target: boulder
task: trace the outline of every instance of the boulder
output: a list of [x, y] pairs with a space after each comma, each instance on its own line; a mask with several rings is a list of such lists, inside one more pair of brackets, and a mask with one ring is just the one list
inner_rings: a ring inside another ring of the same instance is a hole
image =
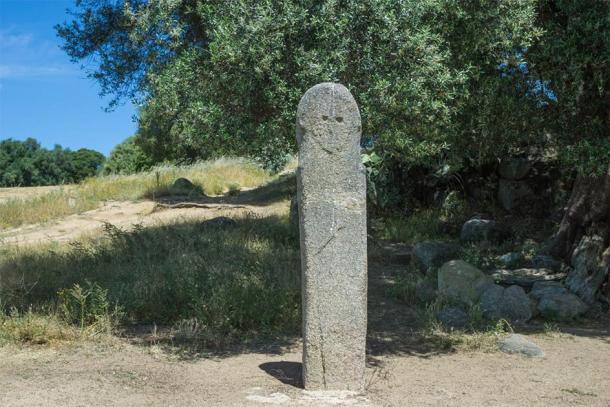
[[566, 273], [554, 273], [548, 269], [520, 268], [522, 269], [506, 270], [496, 270], [491, 273], [491, 275], [496, 282], [505, 285], [519, 285], [523, 287], [531, 287], [535, 282], [542, 281], [558, 281], [566, 277]]
[[528, 264], [532, 267], [530, 268], [543, 269], [547, 269], [551, 270], [556, 273], [564, 271], [565, 265], [560, 261], [556, 259], [551, 256], [545, 255], [535, 255]]
[[477, 268], [462, 260], [453, 260], [444, 264], [440, 269], [438, 275], [438, 286], [439, 294], [448, 299], [464, 304], [469, 305], [477, 303], [482, 293], [488, 285], [493, 284], [493, 280]]
[[444, 308], [437, 313], [437, 318], [442, 325], [447, 328], [452, 329], [463, 329], [468, 325], [469, 321], [469, 317], [467, 313], [462, 309], [458, 307], [454, 307], [450, 306]]
[[505, 319], [512, 322], [525, 322], [532, 318], [532, 309], [530, 299], [525, 292], [522, 287], [514, 285], [506, 288], [496, 285], [491, 285], [482, 294], [480, 300], [480, 306], [484, 316], [488, 318], [497, 319]]
[[510, 269], [515, 268], [519, 266], [524, 261], [524, 257], [521, 253], [517, 252], [510, 252], [498, 257], [497, 259], [498, 263], [503, 267], [501, 268]]
[[457, 258], [460, 252], [460, 246], [453, 243], [443, 242], [425, 241], [416, 244], [413, 246], [412, 255], [412, 260], [415, 265], [420, 271], [425, 272], [439, 267], [444, 263], [450, 260]]
[[529, 293], [530, 297], [531, 297], [537, 301], [541, 300], [544, 296], [562, 295], [568, 293], [567, 289], [560, 282], [554, 281], [540, 281], [534, 283], [530, 292]]
[[498, 225], [495, 221], [475, 218], [465, 222], [461, 229], [460, 238], [462, 241], [473, 242], [482, 241], [497, 240], [500, 236]]
[[498, 200], [503, 208], [508, 211], [515, 209], [523, 199], [532, 196], [533, 192], [529, 185], [523, 181], [511, 181], [503, 179], [499, 180], [498, 193]]
[[498, 340], [498, 346], [501, 351], [505, 353], [514, 354], [521, 354], [530, 357], [544, 357], [545, 355], [543, 350], [539, 346], [534, 343], [530, 341], [522, 335], [518, 334], [512, 334]]
[[571, 264], [573, 268], [568, 275], [565, 283], [568, 288], [582, 299], [586, 304], [593, 304], [597, 299], [599, 290], [606, 279], [610, 271], [610, 247], [604, 251], [604, 240], [599, 236], [593, 236], [584, 236], [579, 243], [572, 256]]
[[586, 304], [577, 296], [571, 293], [567, 292], [562, 294], [543, 295], [538, 303], [538, 310], [542, 316], [549, 319], [564, 320], [571, 320], [583, 314], [588, 308]]
[[196, 190], [196, 186], [189, 180], [186, 178], [179, 178], [174, 181], [174, 182], [171, 189], [178, 190], [188, 191], [192, 191]]
[[512, 158], [510, 159], [502, 160], [499, 165], [498, 168], [499, 175], [503, 178], [509, 180], [518, 180], [524, 178], [529, 172], [531, 168], [531, 162], [526, 158]]

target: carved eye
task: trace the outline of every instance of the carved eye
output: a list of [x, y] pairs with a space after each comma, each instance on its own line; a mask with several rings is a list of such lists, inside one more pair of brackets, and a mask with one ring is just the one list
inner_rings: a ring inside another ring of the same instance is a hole
[[327, 121], [329, 117], [325, 115], [323, 115], [322, 118], [324, 121]]
[[340, 123], [343, 122], [343, 118], [341, 117], [336, 117], [336, 121]]

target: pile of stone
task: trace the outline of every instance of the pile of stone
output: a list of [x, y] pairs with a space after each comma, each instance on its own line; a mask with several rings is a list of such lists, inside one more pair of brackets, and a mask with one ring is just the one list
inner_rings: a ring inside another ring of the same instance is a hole
[[525, 199], [533, 195], [533, 190], [524, 179], [529, 173], [532, 166], [531, 161], [526, 158], [513, 158], [511, 159], [502, 161], [498, 167], [498, 171], [500, 178], [498, 186], [498, 200], [500, 204], [505, 210], [510, 211], [514, 210]]
[[492, 319], [504, 319], [513, 323], [525, 323], [535, 316], [539, 315], [546, 319], [561, 320], [570, 320], [578, 317], [587, 311], [588, 305], [577, 295], [571, 292], [561, 282], [550, 279], [544, 274], [539, 280], [531, 279], [530, 275], [515, 281], [498, 281], [494, 278], [497, 274], [488, 274], [463, 260], [452, 260], [443, 264], [438, 271], [438, 295], [447, 300], [452, 305], [441, 310], [437, 315], [438, 319], [445, 325], [451, 328], [464, 328], [468, 323], [468, 317], [465, 310], [472, 305], [478, 305], [484, 317]]

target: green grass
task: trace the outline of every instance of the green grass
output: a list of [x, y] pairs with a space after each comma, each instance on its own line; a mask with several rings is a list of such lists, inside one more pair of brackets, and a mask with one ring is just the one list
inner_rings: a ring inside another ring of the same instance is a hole
[[441, 233], [441, 211], [438, 209], [422, 209], [407, 217], [393, 215], [385, 218], [375, 220], [375, 233], [377, 238], [384, 240], [407, 243], [411, 244], [424, 240], [436, 239]]
[[188, 166], [160, 166], [150, 171], [132, 175], [107, 176], [90, 178], [76, 186], [65, 188], [29, 199], [12, 199], [0, 204], [0, 228], [15, 227], [20, 225], [44, 222], [69, 215], [79, 213], [96, 208], [102, 202], [112, 200], [136, 200], [144, 198], [154, 198], [171, 193], [171, 186], [176, 179], [182, 177], [189, 179], [199, 190], [208, 195], [218, 195], [228, 192], [234, 193], [237, 186], [244, 188], [260, 186], [277, 178], [253, 162], [245, 159], [233, 158], [224, 158], [213, 161], [203, 162]]
[[21, 312], [14, 309], [8, 315], [0, 311], [0, 346], [8, 344], [29, 345], [51, 345], [79, 340], [85, 337], [77, 328], [67, 323], [57, 314], [53, 312], [33, 312], [31, 309]]
[[[21, 314], [29, 309], [71, 309], [63, 319], [82, 329], [95, 324], [99, 315], [112, 315], [113, 320], [121, 314], [123, 324], [149, 324], [176, 325], [188, 319], [196, 327], [200, 337], [212, 338], [215, 343], [244, 337], [278, 333], [298, 332], [300, 320], [300, 297], [298, 239], [297, 232], [288, 224], [287, 213], [263, 218], [249, 217], [237, 219], [237, 225], [226, 227], [205, 226], [195, 221], [125, 232], [107, 224], [104, 238], [85, 239], [64, 247], [0, 247], [0, 298], [5, 314], [12, 308]], [[106, 303], [92, 300], [97, 296], [105, 298]]]

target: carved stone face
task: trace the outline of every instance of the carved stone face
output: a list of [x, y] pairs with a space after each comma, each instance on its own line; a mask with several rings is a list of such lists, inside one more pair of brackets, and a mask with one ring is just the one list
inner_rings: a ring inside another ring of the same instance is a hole
[[359, 145], [361, 132], [360, 123], [360, 115], [358, 107], [352, 96], [346, 88], [339, 84], [321, 84], [310, 89], [303, 97], [299, 106], [297, 116], [297, 140], [301, 149], [311, 148], [302, 144], [313, 143], [315, 149], [330, 155], [353, 152], [355, 146]]

